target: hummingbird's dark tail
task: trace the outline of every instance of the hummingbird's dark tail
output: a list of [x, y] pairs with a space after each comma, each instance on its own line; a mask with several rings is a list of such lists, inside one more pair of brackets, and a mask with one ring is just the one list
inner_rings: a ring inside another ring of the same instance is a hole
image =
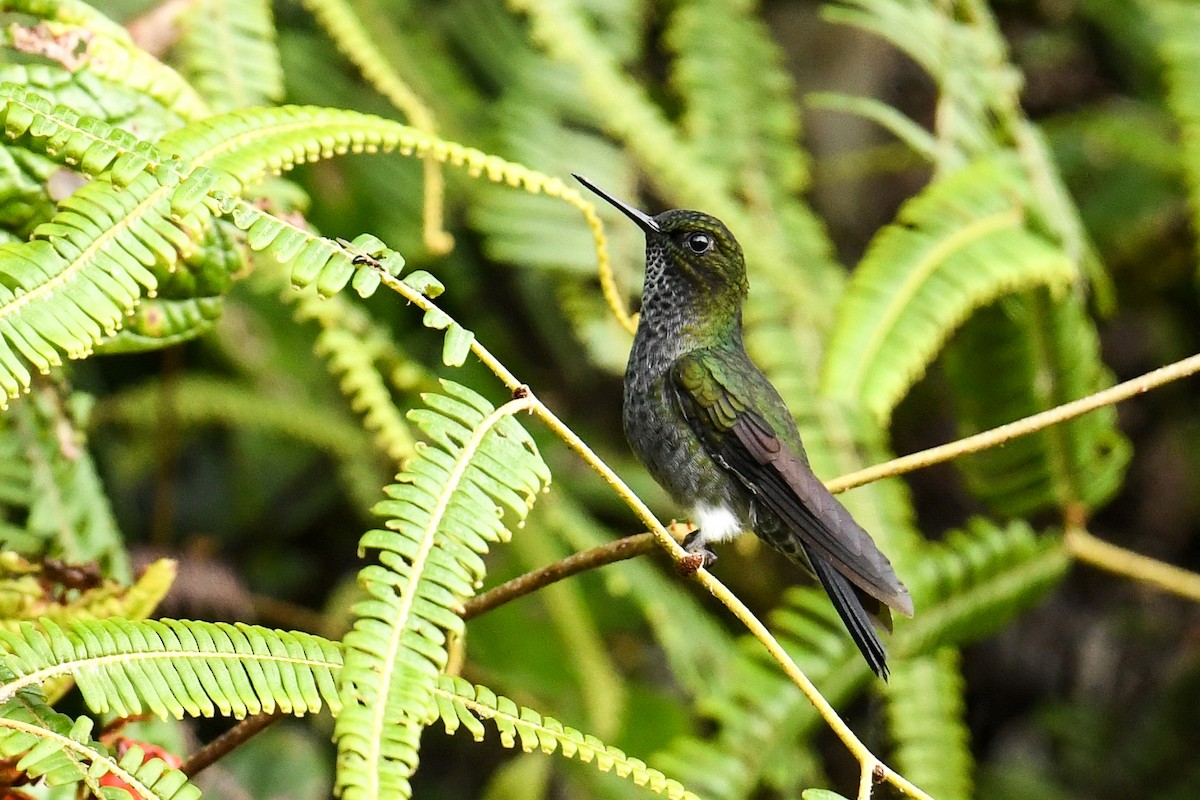
[[805, 545], [804, 549], [814, 572], [855, 643], [873, 672], [886, 681], [889, 675], [886, 661], [886, 652], [877, 634], [870, 617], [853, 585], [822, 557]]

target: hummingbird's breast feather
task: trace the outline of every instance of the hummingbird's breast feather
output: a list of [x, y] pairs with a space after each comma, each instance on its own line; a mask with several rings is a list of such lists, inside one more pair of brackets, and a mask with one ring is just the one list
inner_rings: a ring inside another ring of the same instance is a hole
[[715, 463], [683, 415], [678, 403], [667, 389], [665, 373], [656, 377], [626, 375], [623, 419], [626, 436], [633, 450], [652, 476], [681, 505], [693, 510], [700, 506], [728, 511], [744, 527], [750, 512], [730, 476]]

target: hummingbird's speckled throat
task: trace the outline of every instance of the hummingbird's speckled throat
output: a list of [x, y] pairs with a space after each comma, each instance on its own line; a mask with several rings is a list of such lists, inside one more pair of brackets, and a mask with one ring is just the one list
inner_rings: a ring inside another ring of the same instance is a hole
[[671, 210], [652, 217], [576, 175], [581, 183], [630, 218], [646, 235], [646, 272], [641, 316], [625, 374], [623, 420], [629, 444], [650, 473], [692, 516], [700, 527], [683, 544], [704, 567], [717, 558], [706, 545], [751, 530], [775, 549], [816, 576], [870, 667], [881, 677], [887, 678], [886, 653], [872, 623], [872, 618], [890, 630], [889, 608], [910, 617], [914, 611], [909, 593], [875, 543], [811, 471], [795, 422], [779, 394], [746, 354], [742, 334], [742, 306], [749, 291], [743, 254], [734, 236], [721, 221], [697, 211]]

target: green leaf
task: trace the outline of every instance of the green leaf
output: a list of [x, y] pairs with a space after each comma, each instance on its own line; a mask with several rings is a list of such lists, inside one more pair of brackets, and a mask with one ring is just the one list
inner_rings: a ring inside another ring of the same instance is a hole
[[970, 749], [970, 737], [965, 721], [964, 679], [960, 671], [959, 652], [952, 648], [944, 648], [930, 654], [894, 661], [886, 691], [888, 727], [895, 745], [895, 768], [910, 781], [938, 800], [969, 800], [973, 796], [972, 783], [973, 760]]
[[[1113, 381], [1100, 359], [1098, 332], [1086, 313], [1083, 301], [1072, 293], [1056, 298], [1036, 292], [1003, 299], [968, 322], [947, 348], [944, 359], [945, 373], [954, 395], [960, 435], [974, 434], [1100, 391]], [[1130, 445], [1117, 428], [1116, 410], [1110, 406], [956, 461], [973, 493], [1002, 515], [1020, 516], [1048, 508], [1064, 508], [1076, 502], [1091, 510], [1103, 504], [1119, 489], [1130, 457]]]
[[1077, 277], [1073, 264], [1056, 246], [1028, 228], [1020, 198], [1026, 193], [1017, 166], [1006, 159], [978, 162], [934, 183], [902, 208], [897, 222], [877, 234], [842, 299], [826, 357], [821, 386], [832, 395], [861, 403], [884, 421], [952, 333], [975, 309], [1006, 293], [1033, 286], [1050, 285], [1060, 290]]
[[474, 338], [474, 334], [457, 323], [452, 323], [446, 330], [442, 359], [445, 365], [453, 367], [461, 367], [470, 353]]
[[[346, 798], [410, 795], [408, 779], [417, 763], [420, 730], [438, 714], [434, 694], [438, 673], [446, 666], [446, 635], [461, 633], [463, 622], [456, 612], [481, 582], [485, 569], [480, 555], [510, 535], [501, 518], [505, 508], [522, 520], [550, 476], [532, 440], [513, 417], [497, 413], [488, 402], [466, 387], [444, 381], [445, 394], [426, 394], [427, 407], [409, 413], [430, 440], [406, 466], [399, 482], [384, 489], [389, 498], [376, 505], [376, 512], [389, 518], [388, 527], [364, 534], [359, 549], [379, 551], [379, 562], [364, 566], [359, 576], [370, 598], [355, 605], [356, 622], [345, 638], [345, 665], [339, 683], [344, 706], [333, 734], [338, 745], [337, 787]], [[390, 732], [382, 737], [375, 732], [386, 729]]]
[[275, 103], [283, 97], [283, 75], [275, 40], [275, 32], [270, 3], [259, 0], [204, 0], [187, 6], [178, 18], [180, 36], [177, 47], [182, 58], [184, 72], [216, 111]]
[[1159, 2], [1137, 4], [1153, 19], [1159, 31], [1158, 54], [1164, 64], [1168, 105], [1179, 123], [1182, 133], [1183, 163], [1185, 179], [1189, 190], [1189, 204], [1192, 210], [1192, 233], [1200, 231], [1200, 8], [1195, 3], [1176, 0], [1163, 0]]
[[0, 641], [11, 655], [4, 660], [14, 675], [0, 690], [0, 702], [51, 677], [70, 676], [76, 681], [87, 705], [95, 711], [125, 717], [151, 712], [161, 717], [231, 715], [237, 717], [279, 711], [292, 714], [316, 713], [328, 705], [336, 714], [340, 704], [333, 676], [341, 664], [341, 654], [334, 644], [310, 634], [282, 632], [249, 625], [169, 620], [132, 621], [115, 618], [58, 625], [44, 618], [40, 629], [24, 622], [17, 633], [0, 630]]
[[805, 790], [801, 796], [803, 800], [848, 800], [841, 795], [835, 792], [826, 789], [814, 788]]
[[695, 800], [696, 796], [677, 781], [646, 765], [642, 760], [630, 757], [617, 748], [606, 745], [595, 737], [563, 725], [555, 719], [543, 716], [481, 686], [475, 686], [459, 678], [441, 675], [433, 692], [438, 708], [438, 714], [450, 735], [463, 726], [480, 742], [486, 734], [484, 719], [494, 725], [504, 746], [511, 748], [519, 745], [526, 752], [560, 753], [563, 757], [592, 764], [602, 772], [610, 772], [673, 800]]

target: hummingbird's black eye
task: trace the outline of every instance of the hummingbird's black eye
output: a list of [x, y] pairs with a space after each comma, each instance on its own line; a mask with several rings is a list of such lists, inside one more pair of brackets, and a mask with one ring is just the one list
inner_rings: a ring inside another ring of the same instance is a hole
[[714, 246], [714, 238], [709, 234], [702, 232], [694, 232], [687, 235], [684, 240], [685, 246], [696, 255], [702, 255], [711, 251]]

